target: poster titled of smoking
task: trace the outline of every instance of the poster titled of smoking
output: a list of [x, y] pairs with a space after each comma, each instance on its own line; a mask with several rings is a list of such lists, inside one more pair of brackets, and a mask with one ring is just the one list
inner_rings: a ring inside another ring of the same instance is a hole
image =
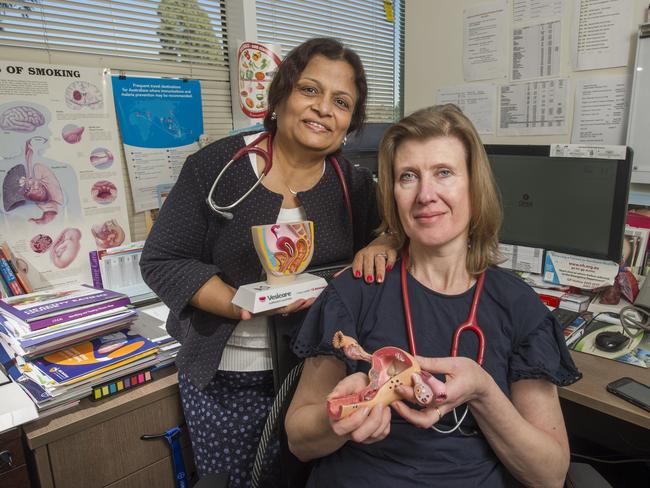
[[99, 69], [4, 61], [0, 61], [0, 176], [2, 196], [0, 238], [8, 242], [35, 289], [67, 283], [91, 283], [88, 254], [91, 250], [108, 248], [130, 242], [123, 173], [116, 122], [109, 77]]
[[116, 109], [132, 191], [133, 199], [136, 212], [159, 208], [157, 188], [161, 185], [175, 183], [187, 156], [197, 151], [199, 138], [203, 132], [203, 124], [200, 83], [195, 80], [185, 80], [113, 76], [113, 89]]

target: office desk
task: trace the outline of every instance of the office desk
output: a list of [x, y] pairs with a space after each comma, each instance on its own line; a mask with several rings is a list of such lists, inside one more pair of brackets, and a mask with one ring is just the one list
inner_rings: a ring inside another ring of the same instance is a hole
[[586, 407], [650, 430], [650, 413], [608, 392], [605, 388], [607, 384], [623, 376], [627, 376], [646, 384], [650, 384], [650, 369], [634, 366], [603, 358], [590, 354], [571, 351], [572, 356], [578, 368], [583, 374], [583, 378], [573, 385], [559, 389], [560, 397]]

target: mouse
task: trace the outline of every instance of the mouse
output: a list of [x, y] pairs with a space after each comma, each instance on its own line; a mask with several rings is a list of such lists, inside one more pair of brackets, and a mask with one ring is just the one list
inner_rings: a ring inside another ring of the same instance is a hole
[[618, 351], [624, 347], [629, 343], [630, 338], [620, 332], [614, 331], [606, 331], [598, 334], [595, 339], [595, 344], [596, 348], [606, 352], [614, 352]]

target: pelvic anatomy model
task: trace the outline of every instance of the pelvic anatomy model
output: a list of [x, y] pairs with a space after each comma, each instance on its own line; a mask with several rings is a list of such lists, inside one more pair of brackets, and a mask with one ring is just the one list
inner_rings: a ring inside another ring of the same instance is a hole
[[444, 383], [438, 380], [426, 371], [422, 370], [414, 357], [400, 348], [390, 346], [381, 348], [371, 355], [366, 352], [353, 338], [349, 337], [338, 331], [333, 337], [333, 346], [337, 349], [342, 349], [346, 357], [355, 360], [361, 360], [369, 362], [372, 366], [368, 374], [369, 380], [369, 385], [358, 393], [329, 399], [327, 403], [328, 415], [335, 420], [349, 416], [358, 409], [366, 407], [371, 408], [377, 404], [390, 405], [392, 402], [403, 399], [395, 389], [401, 385], [413, 388], [416, 401], [422, 406], [426, 406], [433, 400], [434, 396], [439, 400], [443, 400], [447, 397]]

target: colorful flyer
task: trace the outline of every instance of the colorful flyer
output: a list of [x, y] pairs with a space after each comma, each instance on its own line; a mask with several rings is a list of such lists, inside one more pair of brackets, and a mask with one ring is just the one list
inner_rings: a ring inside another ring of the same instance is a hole
[[545, 282], [560, 285], [572, 286], [586, 290], [612, 285], [619, 271], [619, 265], [615, 262], [571, 255], [548, 251], [545, 258], [544, 271], [543, 277]]
[[130, 242], [123, 169], [109, 77], [101, 69], [0, 61], [0, 176], [2, 196], [0, 237], [7, 241], [16, 256], [16, 261], [35, 289], [69, 283], [91, 283], [87, 252], [100, 248], [106, 248]]
[[160, 185], [174, 185], [186, 158], [199, 149], [198, 141], [203, 132], [203, 120], [200, 83], [196, 80], [169, 79], [113, 76], [113, 88], [116, 110], [126, 158], [135, 210], [137, 212], [159, 208], [158, 189]]

